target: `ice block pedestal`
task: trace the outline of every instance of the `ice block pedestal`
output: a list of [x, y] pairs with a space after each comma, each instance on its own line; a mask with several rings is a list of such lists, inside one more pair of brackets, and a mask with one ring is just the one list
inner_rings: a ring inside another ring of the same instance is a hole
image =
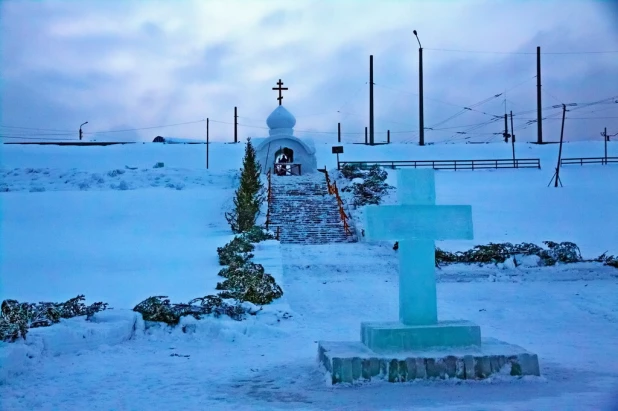
[[330, 374], [333, 383], [350, 382], [379, 378], [394, 382], [420, 378], [485, 378], [493, 373], [502, 371], [514, 375], [539, 375], [538, 357], [517, 346], [492, 339], [481, 339], [480, 327], [472, 322], [462, 320], [438, 321], [435, 270], [435, 240], [460, 239], [473, 239], [471, 206], [435, 206], [435, 187], [434, 170], [398, 170], [398, 198], [401, 205], [379, 206], [368, 206], [366, 212], [365, 232], [367, 241], [378, 240], [399, 241], [399, 322], [366, 322], [361, 324], [361, 342], [319, 342], [318, 357], [320, 365]]
[[454, 321], [442, 321], [429, 325], [406, 325], [399, 322], [367, 322], [361, 323], [361, 342], [375, 352], [385, 352], [419, 350], [435, 347], [453, 346], [464, 347], [481, 347], [481, 334], [479, 326], [469, 321]]
[[452, 378], [473, 380], [486, 378], [497, 373], [513, 376], [540, 375], [537, 355], [530, 353], [521, 347], [490, 338], [484, 338], [480, 347], [447, 347], [431, 349], [402, 351], [389, 353], [376, 353], [361, 342], [319, 342], [318, 351], [319, 365], [329, 374], [332, 384], [362, 382], [374, 380], [384, 380], [390, 382], [403, 382], [418, 379], [441, 379]]

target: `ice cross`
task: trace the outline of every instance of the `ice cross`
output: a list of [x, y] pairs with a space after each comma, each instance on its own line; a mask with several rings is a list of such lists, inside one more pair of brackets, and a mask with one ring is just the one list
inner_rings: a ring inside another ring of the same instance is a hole
[[400, 267], [399, 280], [399, 321], [406, 325], [424, 325], [437, 324], [437, 304], [435, 270], [435, 240], [460, 239], [473, 239], [473, 232], [471, 206], [463, 205], [435, 205], [435, 178], [433, 169], [410, 169], [398, 171], [398, 198], [400, 205], [368, 206], [366, 210], [365, 232], [367, 240], [383, 240], [400, 241], [398, 250]]

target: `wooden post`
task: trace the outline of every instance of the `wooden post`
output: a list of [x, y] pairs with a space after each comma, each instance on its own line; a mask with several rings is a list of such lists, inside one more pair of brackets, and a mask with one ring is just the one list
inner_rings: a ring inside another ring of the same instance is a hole
[[537, 144], [543, 144], [542, 129], [542, 123], [541, 92], [541, 56], [540, 47], [537, 47]]
[[368, 143], [368, 129], [369, 128], [365, 127], [365, 145], [369, 144]]
[[373, 98], [374, 100], [373, 91], [373, 55], [370, 55], [370, 70], [369, 89], [370, 93], [369, 98], [369, 144], [374, 146], [374, 109]]
[[209, 168], [209, 118], [207, 118], [206, 123], [206, 166], [208, 170]]
[[238, 125], [237, 118], [238, 118], [237, 113], [237, 107], [234, 107], [234, 143], [238, 143], [237, 126]]
[[338, 126], [338, 143], [341, 143], [341, 124], [339, 121]]
[[390, 130], [387, 130], [387, 143], [390, 144]]
[[267, 209], [265, 227], [267, 231], [269, 229], [270, 219], [270, 214], [271, 194], [271, 172], [270, 167], [267, 173], [267, 180], [268, 184], [267, 191]]
[[563, 140], [564, 126], [566, 111], [566, 106], [567, 105], [563, 104], [563, 113], [562, 120], [561, 133], [559, 149], [559, 153], [557, 166], [555, 176], [555, 183], [554, 187], [558, 187], [559, 181], [561, 185], [561, 183], [559, 178], [559, 174], [561, 159], [562, 148], [563, 144]]

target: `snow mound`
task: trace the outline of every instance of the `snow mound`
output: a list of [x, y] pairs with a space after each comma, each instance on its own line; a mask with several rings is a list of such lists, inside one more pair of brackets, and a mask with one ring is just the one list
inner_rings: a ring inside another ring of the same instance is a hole
[[35, 169], [29, 168], [24, 169], [18, 168], [11, 169], [0, 167], [0, 192], [15, 192], [26, 191], [34, 193], [50, 191], [95, 191], [149, 189], [156, 188], [181, 190], [186, 188], [199, 189], [213, 184], [228, 188], [234, 188], [234, 171], [227, 171], [211, 172], [207, 170], [195, 169], [191, 170], [180, 168], [161, 168], [157, 169], [145, 168], [139, 170], [133, 167], [128, 167], [120, 169], [90, 171], [74, 169], [46, 168]]
[[66, 354], [74, 354], [84, 350], [93, 350], [103, 346], [112, 346], [122, 343], [135, 337], [136, 331], [144, 329], [144, 323], [140, 314], [127, 310], [111, 310], [96, 313], [90, 321], [86, 321], [86, 317], [76, 317], [68, 319], [64, 319], [59, 323], [49, 327], [43, 327], [30, 329], [25, 340], [21, 340], [14, 343], [0, 343], [0, 383], [4, 383], [11, 377], [22, 373], [34, 365], [42, 356], [54, 356]]

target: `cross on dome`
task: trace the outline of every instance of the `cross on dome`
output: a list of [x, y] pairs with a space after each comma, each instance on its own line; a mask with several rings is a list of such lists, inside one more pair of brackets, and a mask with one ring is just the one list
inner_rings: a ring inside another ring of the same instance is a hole
[[282, 90], [288, 90], [288, 88], [286, 87], [282, 87], [283, 83], [281, 79], [279, 79], [278, 83], [275, 83], [279, 86], [278, 87], [274, 87], [271, 89], [279, 92], [279, 95], [277, 99], [279, 101], [279, 105], [282, 105], [282, 101], [283, 97], [282, 94]]

